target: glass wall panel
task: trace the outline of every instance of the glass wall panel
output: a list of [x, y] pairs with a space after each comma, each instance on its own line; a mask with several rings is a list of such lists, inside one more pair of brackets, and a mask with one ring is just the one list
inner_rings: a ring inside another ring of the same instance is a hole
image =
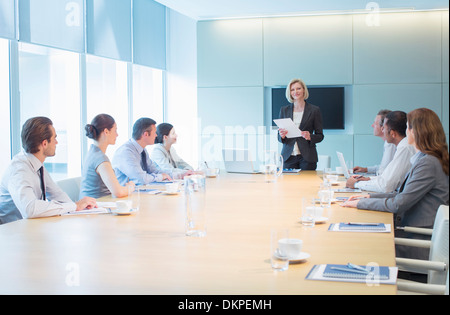
[[8, 1], [0, 1], [0, 37], [3, 37], [11, 39], [15, 39], [15, 1], [10, 0]]
[[128, 92], [127, 69], [127, 63], [89, 55], [86, 57], [87, 115], [87, 122], [90, 123], [95, 116], [99, 114], [104, 113], [111, 115], [116, 121], [119, 136], [116, 141], [116, 144], [109, 146], [106, 153], [111, 160], [116, 149], [128, 139]]
[[0, 116], [0, 131], [1, 135], [0, 140], [0, 146], [2, 149], [0, 152], [0, 177], [6, 168], [9, 164], [11, 156], [11, 152], [10, 147], [11, 147], [10, 134], [10, 119], [9, 74], [9, 49], [8, 40], [0, 39], [0, 112], [2, 113]]
[[142, 117], [148, 117], [154, 119], [158, 124], [163, 122], [163, 71], [142, 66], [137, 65], [133, 65], [133, 123], [138, 119]]
[[133, 62], [139, 64], [160, 69], [166, 69], [166, 7], [152, 0], [133, 0]]
[[37, 116], [45, 116], [51, 119], [56, 130], [58, 143], [55, 157], [46, 158], [45, 165], [55, 180], [69, 177], [80, 176], [81, 172], [80, 108], [79, 55], [71, 52], [23, 43], [19, 43], [19, 73], [20, 99], [20, 127], [29, 118]]
[[84, 0], [19, 0], [19, 18], [20, 40], [26, 42], [38, 44], [80, 52], [84, 52]]
[[94, 55], [106, 57], [124, 61], [132, 61], [131, 48], [132, 43], [131, 36], [131, 0], [87, 0], [87, 52]]

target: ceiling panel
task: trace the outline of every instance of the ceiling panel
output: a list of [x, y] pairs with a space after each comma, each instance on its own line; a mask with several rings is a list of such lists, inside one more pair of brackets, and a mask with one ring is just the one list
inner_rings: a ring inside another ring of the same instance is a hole
[[258, 17], [265, 16], [270, 16], [291, 15], [309, 13], [323, 13], [333, 11], [372, 10], [375, 8], [386, 9], [402, 9], [406, 8], [419, 10], [438, 9], [448, 9], [449, 3], [447, 0], [380, 0], [371, 2], [366, 0], [342, 0], [340, 1], [332, 0], [233, 0], [154, 0], [172, 9], [196, 20], [202, 20], [226, 18]]

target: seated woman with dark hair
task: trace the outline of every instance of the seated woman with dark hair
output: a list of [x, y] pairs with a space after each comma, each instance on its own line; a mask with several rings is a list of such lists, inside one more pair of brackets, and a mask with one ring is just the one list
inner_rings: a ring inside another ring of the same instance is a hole
[[174, 177], [182, 177], [193, 173], [193, 168], [187, 163], [178, 156], [173, 146], [177, 141], [177, 135], [174, 128], [171, 124], [167, 123], [162, 123], [158, 125], [156, 130], [157, 136], [155, 140], [155, 144], [153, 150], [151, 154], [151, 159], [162, 169], [173, 174]]
[[117, 179], [109, 159], [105, 153], [109, 145], [114, 145], [118, 136], [117, 130], [117, 126], [113, 118], [107, 114], [99, 114], [92, 120], [91, 124], [87, 124], [85, 127], [87, 137], [94, 140], [94, 144], [91, 144], [83, 165], [82, 178], [80, 192], [80, 197], [88, 196], [98, 198], [111, 194], [116, 197], [124, 197], [128, 195], [128, 186], [135, 186], [133, 182], [128, 182], [125, 186], [121, 186]]

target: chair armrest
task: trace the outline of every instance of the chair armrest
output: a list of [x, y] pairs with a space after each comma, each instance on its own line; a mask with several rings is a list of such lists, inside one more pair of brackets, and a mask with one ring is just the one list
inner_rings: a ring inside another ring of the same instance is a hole
[[431, 246], [431, 241], [426, 240], [422, 240], [403, 238], [394, 238], [394, 241], [396, 245], [400, 245], [416, 247], [425, 248], [430, 248]]
[[429, 235], [431, 236], [433, 232], [433, 229], [425, 228], [411, 227], [407, 226], [405, 227], [398, 227], [395, 229], [406, 231], [404, 232], [419, 234], [425, 235]]
[[396, 263], [399, 268], [404, 267], [410, 269], [412, 268], [417, 269], [426, 270], [424, 271], [432, 270], [442, 272], [447, 270], [447, 266], [444, 262], [423, 260], [404, 258], [396, 258]]
[[446, 286], [444, 285], [428, 284], [409, 281], [403, 281], [402, 279], [398, 279], [397, 284], [398, 291], [403, 291], [420, 293], [436, 295], [444, 295], [445, 293]]

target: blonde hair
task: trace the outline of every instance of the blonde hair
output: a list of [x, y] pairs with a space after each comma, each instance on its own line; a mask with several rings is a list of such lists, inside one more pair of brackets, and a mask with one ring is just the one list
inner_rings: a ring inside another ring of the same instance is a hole
[[407, 114], [408, 126], [409, 129], [413, 129], [415, 145], [422, 152], [434, 156], [440, 161], [443, 170], [446, 175], [449, 175], [449, 156], [445, 133], [441, 121], [435, 112], [426, 108], [420, 108], [412, 111]]
[[305, 100], [308, 99], [309, 95], [309, 93], [306, 85], [303, 80], [299, 79], [292, 79], [289, 83], [286, 89], [286, 97], [289, 102], [289, 103], [293, 103], [294, 101], [291, 96], [291, 91], [290, 93], [291, 86], [295, 83], [300, 83], [300, 84], [304, 90], [304, 98]]

